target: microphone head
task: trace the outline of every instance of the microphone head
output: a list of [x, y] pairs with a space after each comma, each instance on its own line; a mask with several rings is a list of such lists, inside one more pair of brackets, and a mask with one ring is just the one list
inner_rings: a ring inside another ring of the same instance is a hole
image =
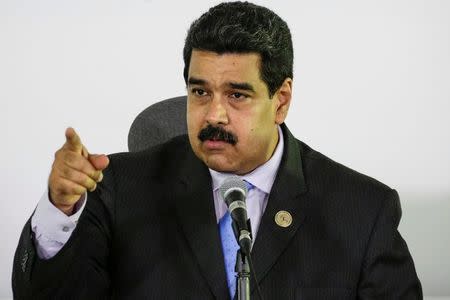
[[219, 189], [221, 195], [227, 206], [233, 222], [233, 231], [241, 250], [244, 254], [249, 255], [251, 248], [252, 240], [251, 236], [250, 221], [247, 216], [246, 199], [248, 191], [246, 182], [237, 176], [231, 176], [223, 182]]
[[246, 183], [239, 177], [234, 175], [225, 179], [225, 180], [222, 184], [219, 189], [220, 194], [224, 200], [226, 199], [228, 194], [233, 191], [241, 191], [246, 198], [248, 191]]

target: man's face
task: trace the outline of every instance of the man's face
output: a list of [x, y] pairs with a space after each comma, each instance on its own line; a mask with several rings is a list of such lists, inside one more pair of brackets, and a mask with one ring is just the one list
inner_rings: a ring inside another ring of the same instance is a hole
[[291, 79], [286, 79], [282, 86], [270, 100], [267, 86], [260, 78], [260, 55], [255, 53], [243, 54], [228, 53], [220, 55], [214, 52], [207, 51], [193, 50], [190, 63], [188, 83], [187, 123], [190, 143], [194, 152], [208, 167], [217, 171], [239, 174], [246, 174], [265, 162], [271, 157], [278, 141], [278, 134], [277, 125], [282, 123], [286, 116], [291, 96]]

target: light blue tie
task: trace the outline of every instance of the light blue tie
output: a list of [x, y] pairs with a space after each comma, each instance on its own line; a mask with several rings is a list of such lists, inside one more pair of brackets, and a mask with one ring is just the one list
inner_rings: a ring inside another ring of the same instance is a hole
[[[220, 219], [219, 223], [219, 227], [222, 245], [225, 266], [229, 291], [231, 299], [233, 299], [236, 291], [236, 274], [235, 270], [236, 258], [236, 254], [239, 247], [233, 232], [232, 225], [232, 220], [231, 216], [227, 210], [224, 216]], [[254, 187], [250, 182], [246, 182], [248, 190], [249, 191]]]

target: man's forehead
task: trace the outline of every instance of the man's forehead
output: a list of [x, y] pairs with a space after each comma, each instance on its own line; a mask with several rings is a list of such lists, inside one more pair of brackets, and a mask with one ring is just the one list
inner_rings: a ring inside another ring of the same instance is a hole
[[195, 50], [192, 54], [188, 77], [188, 84], [199, 84], [204, 85], [216, 83], [226, 84], [231, 86], [234, 84], [239, 85], [248, 84], [254, 86], [260, 83], [260, 56], [256, 53], [218, 53], [210, 51]]
[[260, 57], [261, 56], [259, 52], [255, 51], [219, 51], [204, 49], [197, 48], [193, 48], [192, 50], [192, 54], [200, 55], [201, 54], [214, 54], [219, 56], [226, 55], [230, 55], [245, 56], [247, 55]]

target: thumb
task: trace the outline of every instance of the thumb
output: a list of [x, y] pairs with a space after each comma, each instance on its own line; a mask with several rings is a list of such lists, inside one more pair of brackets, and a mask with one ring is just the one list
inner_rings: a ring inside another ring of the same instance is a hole
[[98, 170], [104, 170], [109, 164], [109, 159], [106, 155], [102, 154], [89, 154], [89, 156], [88, 158], [90, 163]]

